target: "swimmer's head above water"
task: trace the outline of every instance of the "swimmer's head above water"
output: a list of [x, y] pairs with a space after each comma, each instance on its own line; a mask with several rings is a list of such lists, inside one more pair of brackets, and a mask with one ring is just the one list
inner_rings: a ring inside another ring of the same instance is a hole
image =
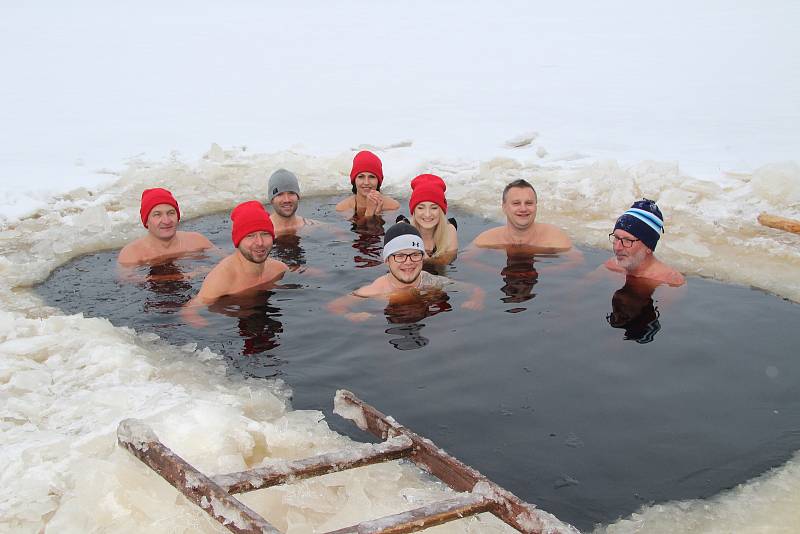
[[612, 271], [622, 272], [627, 275], [651, 279], [671, 285], [682, 285], [685, 281], [683, 275], [654, 257], [654, 251], [661, 235], [664, 231], [664, 219], [660, 210], [654, 201], [646, 199], [636, 202], [616, 220], [613, 232], [608, 236], [613, 248], [614, 256], [604, 264]]
[[381, 186], [384, 178], [381, 160], [373, 153], [367, 150], [358, 152], [354, 158], [350, 174], [353, 195], [360, 192], [365, 195], [367, 191], [374, 190], [380, 191]]
[[162, 188], [151, 188], [143, 191], [141, 199], [140, 211], [140, 215], [143, 226], [151, 232], [157, 231], [159, 226], [163, 229], [171, 229], [173, 235], [177, 228], [177, 224], [180, 219], [180, 212], [178, 204], [171, 192]]
[[178, 204], [171, 192], [162, 188], [151, 188], [142, 192], [140, 210], [140, 218], [143, 225], [147, 230], [147, 234], [124, 247], [117, 258], [120, 265], [139, 265], [198, 251], [213, 248], [213, 244], [208, 239], [196, 232], [179, 232], [178, 227], [181, 216]]
[[268, 183], [268, 198], [274, 212], [279, 218], [288, 219], [292, 218], [298, 209], [300, 196], [300, 188], [298, 180], [295, 174], [285, 169], [279, 169], [270, 176]]
[[551, 224], [537, 222], [538, 196], [532, 184], [523, 179], [518, 179], [506, 185], [502, 194], [502, 210], [506, 218], [506, 224], [500, 227], [489, 229], [478, 235], [474, 241], [475, 246], [484, 248], [517, 247], [521, 246], [545, 248], [561, 251], [569, 250], [572, 246], [571, 240], [565, 232]]
[[265, 262], [272, 248], [275, 235], [274, 228], [268, 213], [264, 209], [259, 201], [249, 201], [237, 205], [231, 213], [232, 227], [232, 238], [234, 245], [246, 260], [252, 263], [260, 264]]
[[399, 208], [399, 203], [393, 199], [383, 196], [380, 192], [384, 177], [382, 163], [379, 157], [372, 152], [364, 150], [357, 153], [354, 158], [350, 173], [350, 178], [353, 196], [337, 203], [336, 210], [342, 212], [354, 212], [356, 216], [369, 218], [378, 217], [386, 210], [395, 210]]

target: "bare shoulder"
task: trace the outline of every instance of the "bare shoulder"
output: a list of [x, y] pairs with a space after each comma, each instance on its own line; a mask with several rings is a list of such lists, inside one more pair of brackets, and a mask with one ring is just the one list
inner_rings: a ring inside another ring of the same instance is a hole
[[385, 210], [396, 210], [400, 208], [400, 203], [394, 199], [387, 196], [383, 196], [384, 203], [382, 208]]
[[506, 244], [503, 236], [504, 226], [494, 228], [490, 229], [483, 232], [476, 237], [473, 242], [475, 246], [482, 247], [488, 247], [502, 245]]
[[338, 203], [336, 206], [336, 211], [347, 211], [355, 209], [355, 196], [351, 195]]
[[120, 252], [117, 260], [119, 264], [126, 265], [135, 265], [143, 262], [143, 250], [142, 243], [144, 239], [140, 238], [123, 247]]
[[187, 246], [193, 249], [202, 249], [211, 248], [214, 246], [208, 238], [197, 232], [187, 232], [179, 231], [178, 234]]
[[269, 268], [271, 272], [278, 274], [282, 274], [286, 272], [289, 268], [286, 264], [279, 260], [274, 259], [270, 258], [268, 260], [269, 264]]
[[447, 236], [447, 240], [449, 244], [455, 244], [457, 248], [458, 241], [457, 230], [453, 223], [448, 222], [446, 229]]
[[360, 297], [369, 298], [383, 296], [390, 292], [391, 290], [386, 280], [386, 275], [380, 277], [373, 282], [354, 291], [353, 295]]
[[572, 242], [570, 238], [564, 230], [554, 225], [547, 223], [538, 223], [542, 231], [543, 241], [538, 245], [556, 248], [568, 248], [572, 247]]
[[232, 265], [233, 259], [233, 255], [229, 255], [222, 259], [208, 274], [205, 278], [197, 297], [202, 301], [206, 303], [213, 301], [226, 294], [226, 288], [229, 287], [231, 280], [235, 279], [236, 274]]

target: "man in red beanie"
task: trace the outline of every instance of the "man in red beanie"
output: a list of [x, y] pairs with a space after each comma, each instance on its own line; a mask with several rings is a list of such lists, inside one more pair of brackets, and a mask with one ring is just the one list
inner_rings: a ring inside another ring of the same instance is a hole
[[130, 266], [156, 262], [215, 247], [204, 235], [194, 232], [177, 231], [180, 218], [179, 204], [168, 190], [160, 188], [154, 188], [143, 191], [141, 200], [140, 215], [142, 223], [147, 230], [147, 234], [124, 247], [118, 257], [118, 264]]
[[380, 189], [383, 179], [382, 162], [375, 154], [369, 151], [360, 151], [354, 158], [350, 176], [353, 195], [339, 202], [336, 207], [337, 211], [349, 213], [351, 211], [356, 219], [379, 216], [385, 211], [397, 210], [401, 206], [397, 201], [381, 194]]
[[282, 278], [288, 267], [282, 262], [268, 257], [272, 248], [275, 232], [270, 217], [259, 201], [249, 201], [237, 205], [231, 213], [232, 227], [232, 240], [236, 250], [224, 259], [210, 271], [203, 283], [199, 292], [183, 309], [187, 320], [196, 326], [203, 326], [204, 322], [197, 314], [197, 307], [207, 306], [224, 296], [260, 290]]

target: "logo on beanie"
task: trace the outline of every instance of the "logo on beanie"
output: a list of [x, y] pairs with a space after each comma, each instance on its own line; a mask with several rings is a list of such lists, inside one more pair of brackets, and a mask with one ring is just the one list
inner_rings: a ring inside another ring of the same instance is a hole
[[272, 192], [273, 196], [274, 196], [278, 194], [278, 187], [274, 187]]
[[415, 248], [417, 248], [421, 246], [420, 242], [412, 241], [411, 246]]

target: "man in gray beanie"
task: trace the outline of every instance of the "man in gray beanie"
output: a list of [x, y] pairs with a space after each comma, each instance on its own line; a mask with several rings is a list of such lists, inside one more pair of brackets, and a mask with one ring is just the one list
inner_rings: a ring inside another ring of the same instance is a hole
[[285, 169], [279, 169], [270, 176], [268, 183], [268, 198], [273, 210], [272, 220], [276, 234], [289, 233], [295, 232], [304, 226], [318, 224], [317, 221], [295, 215], [299, 205], [300, 193], [299, 183], [295, 174]]

